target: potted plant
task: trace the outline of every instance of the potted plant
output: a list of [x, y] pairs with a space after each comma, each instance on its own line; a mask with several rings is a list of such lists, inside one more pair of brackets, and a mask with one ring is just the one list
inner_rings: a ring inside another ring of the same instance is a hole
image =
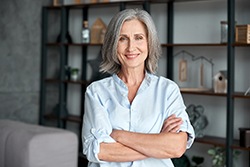
[[[225, 166], [226, 161], [226, 157], [225, 154], [226, 152], [225, 148], [217, 147], [212, 147], [214, 148], [210, 148], [207, 153], [212, 157], [212, 167], [225, 167], [226, 165]], [[240, 153], [240, 151], [236, 150], [234, 150], [233, 153], [233, 158], [236, 160], [238, 157]]]
[[76, 81], [78, 80], [79, 74], [79, 69], [77, 68], [71, 68], [71, 75], [70, 73], [71, 80]]

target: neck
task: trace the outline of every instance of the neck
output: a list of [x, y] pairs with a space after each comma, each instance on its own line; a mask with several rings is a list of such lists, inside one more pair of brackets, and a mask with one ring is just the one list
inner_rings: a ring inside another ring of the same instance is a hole
[[140, 85], [144, 78], [145, 74], [144, 70], [136, 71], [138, 70], [122, 70], [118, 73], [118, 77], [122, 80], [123, 80], [126, 85], [129, 86], [133, 86]]

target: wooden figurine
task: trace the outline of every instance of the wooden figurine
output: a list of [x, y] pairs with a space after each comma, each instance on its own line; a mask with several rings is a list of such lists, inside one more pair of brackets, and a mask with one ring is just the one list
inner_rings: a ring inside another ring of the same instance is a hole
[[214, 92], [217, 93], [227, 93], [227, 71], [219, 71], [214, 77]]
[[183, 82], [187, 81], [187, 60], [183, 59], [182, 58], [179, 62], [179, 81]]
[[104, 22], [103, 23], [102, 19], [98, 18], [97, 19], [94, 23], [91, 28], [91, 43], [94, 44], [102, 44], [103, 42], [103, 38], [105, 37], [103, 37], [106, 32], [106, 26]]

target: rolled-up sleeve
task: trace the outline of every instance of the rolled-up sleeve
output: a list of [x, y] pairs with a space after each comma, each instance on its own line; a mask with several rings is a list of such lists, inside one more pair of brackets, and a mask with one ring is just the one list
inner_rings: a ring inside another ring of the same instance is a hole
[[100, 99], [97, 94], [89, 89], [87, 89], [85, 95], [85, 102], [84, 110], [85, 108], [84, 115], [82, 129], [83, 154], [85, 154], [87, 158], [90, 162], [105, 163], [104, 161], [100, 161], [98, 157], [98, 153], [100, 152], [100, 143], [104, 142], [108, 143], [115, 142], [115, 141], [110, 135], [112, 131], [112, 127], [108, 118], [108, 114], [105, 110], [105, 109], [102, 105], [102, 101], [100, 101]]
[[180, 127], [179, 131], [186, 132], [187, 132], [188, 136], [187, 147], [186, 147], [187, 149], [191, 147], [194, 141], [195, 137], [195, 133], [192, 125], [191, 125], [189, 117], [186, 111], [186, 107], [185, 105], [182, 97], [178, 86], [176, 84], [172, 84], [170, 88], [171, 91], [167, 93], [169, 93], [170, 94], [167, 101], [168, 101], [168, 106], [167, 110], [168, 116], [175, 114], [177, 117], [181, 117], [183, 122], [181, 126]]

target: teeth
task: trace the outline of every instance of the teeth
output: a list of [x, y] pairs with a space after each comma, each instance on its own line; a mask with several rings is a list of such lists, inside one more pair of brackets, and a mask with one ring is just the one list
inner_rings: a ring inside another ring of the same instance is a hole
[[136, 54], [132, 55], [126, 55], [126, 57], [131, 58], [133, 58], [137, 56]]

